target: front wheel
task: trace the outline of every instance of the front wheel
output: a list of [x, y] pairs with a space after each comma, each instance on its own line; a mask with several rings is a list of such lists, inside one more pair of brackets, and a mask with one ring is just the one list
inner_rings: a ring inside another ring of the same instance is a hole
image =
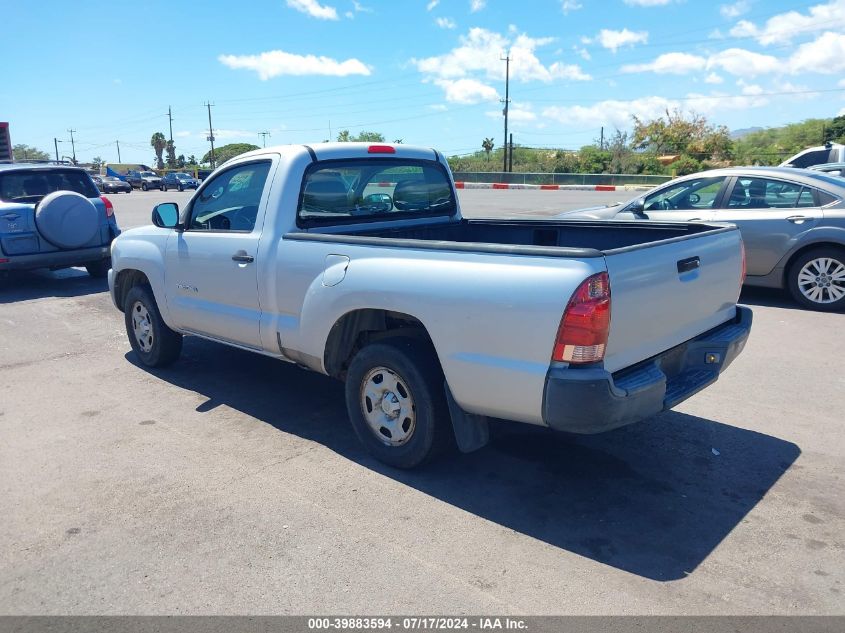
[[141, 189], [144, 191], [147, 191], [148, 189], [146, 182], [141, 185]]
[[787, 281], [790, 292], [795, 300], [801, 304], [812, 309], [822, 311], [840, 311], [845, 309], [845, 249], [838, 249], [830, 247], [820, 247], [806, 252], [796, 259], [789, 269]]
[[430, 460], [449, 446], [453, 440], [445, 394], [442, 371], [434, 351], [415, 339], [397, 338], [365, 346], [354, 356], [347, 373], [345, 391], [348, 414], [356, 434], [367, 450], [377, 459], [391, 466], [408, 469]]
[[134, 286], [128, 291], [124, 305], [125, 325], [130, 344], [141, 362], [148, 367], [162, 367], [173, 363], [180, 355], [182, 347], [182, 335], [170, 329], [162, 319], [150, 286]]

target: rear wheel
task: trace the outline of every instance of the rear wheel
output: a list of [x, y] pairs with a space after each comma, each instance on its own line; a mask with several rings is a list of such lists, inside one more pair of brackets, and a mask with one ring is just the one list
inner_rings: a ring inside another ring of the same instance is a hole
[[133, 286], [127, 294], [124, 306], [125, 325], [130, 344], [141, 362], [148, 367], [160, 367], [168, 365], [178, 359], [182, 348], [182, 335], [172, 330], [163, 322], [150, 286]]
[[111, 266], [111, 259], [110, 258], [87, 264], [85, 267], [89, 275], [94, 278], [102, 278], [106, 277]]
[[430, 460], [449, 446], [453, 440], [440, 365], [432, 349], [413, 339], [397, 338], [366, 346], [357, 353], [350, 364], [346, 380], [346, 403], [350, 420], [359, 439], [373, 456], [386, 464], [400, 468], [412, 468]]
[[179, 184], [178, 187], [178, 191], [181, 192], [185, 189], [184, 188], [183, 185]]
[[148, 187], [146, 183], [142, 183], [141, 188], [143, 191], [147, 191], [148, 189]]
[[794, 261], [789, 270], [787, 279], [789, 289], [794, 299], [804, 306], [821, 311], [839, 311], [845, 309], [845, 250], [829, 247], [822, 247], [806, 251]]

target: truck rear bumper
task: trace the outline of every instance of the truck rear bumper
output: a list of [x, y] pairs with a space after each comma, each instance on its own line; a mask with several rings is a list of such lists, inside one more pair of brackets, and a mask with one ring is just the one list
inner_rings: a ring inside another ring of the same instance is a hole
[[27, 255], [0, 255], [0, 271], [19, 270], [28, 270], [40, 268], [63, 268], [97, 262], [110, 257], [110, 245], [103, 245], [95, 247]]
[[735, 319], [725, 323], [657, 356], [612, 374], [601, 368], [552, 367], [547, 374], [543, 405], [543, 417], [546, 424], [556, 430], [586, 434], [603, 432], [642, 420], [669, 409], [716, 381], [718, 377], [742, 351], [749, 335], [752, 321], [752, 310], [738, 305]]

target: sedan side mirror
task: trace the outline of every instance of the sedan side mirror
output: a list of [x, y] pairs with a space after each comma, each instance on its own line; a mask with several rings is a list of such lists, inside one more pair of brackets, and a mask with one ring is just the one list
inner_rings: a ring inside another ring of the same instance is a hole
[[630, 205], [629, 209], [634, 215], [642, 217], [647, 217], [645, 213], [645, 198], [639, 198]]
[[177, 203], [162, 203], [155, 206], [152, 212], [152, 221], [155, 226], [163, 228], [179, 229], [179, 209]]

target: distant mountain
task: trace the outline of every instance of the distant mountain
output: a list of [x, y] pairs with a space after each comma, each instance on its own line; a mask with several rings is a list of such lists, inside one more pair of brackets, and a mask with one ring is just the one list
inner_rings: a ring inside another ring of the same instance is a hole
[[735, 140], [739, 139], [749, 134], [763, 130], [765, 128], [759, 127], [751, 127], [730, 131], [730, 137]]

